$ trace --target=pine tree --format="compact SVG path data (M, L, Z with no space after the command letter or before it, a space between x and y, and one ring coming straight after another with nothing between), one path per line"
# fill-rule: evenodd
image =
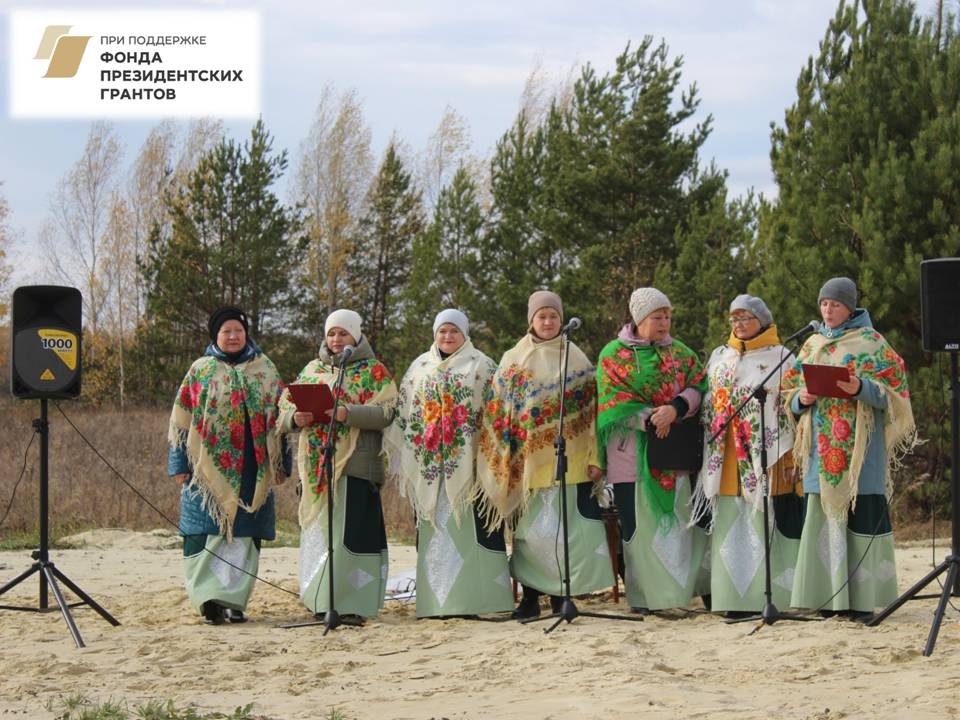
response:
M400 335L402 305L399 301L400 295L409 278L413 241L425 226L421 196L399 154L395 143L391 142L386 149L383 160L367 195L365 212L359 223L359 235L354 244L356 251L347 268L348 281L358 309L364 319L365 335L383 357L388 357L395 351Z
M161 366L160 386L151 389L160 393L208 343L206 320L211 311L224 303L241 306L250 317L250 335L260 343L285 334L287 322L296 299L291 290L290 279L297 253L299 221L297 212L284 206L272 189L286 168L286 152L273 153L272 139L261 121L257 121L244 145L226 139L202 157L177 197L166 201L171 220L168 233L158 224L150 237L150 254L144 269L148 291L147 326L141 334L145 362L153 368Z
M939 23L918 17L912 4L901 0L843 1L829 26L816 58L811 58L798 76L796 102L786 111L783 125L773 127L771 158L780 198L762 213L759 251L763 275L755 284L787 326L796 327L819 315L816 302L819 287L831 276L846 275L857 281L862 305L869 310L875 327L888 338L907 363L915 415L923 432L942 425L941 383L933 375L930 356L921 352L919 264L925 258L960 255L960 45L954 27L938 30Z

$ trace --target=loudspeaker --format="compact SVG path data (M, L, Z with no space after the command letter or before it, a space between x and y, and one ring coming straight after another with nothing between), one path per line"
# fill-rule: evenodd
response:
M921 269L922 345L926 352L960 351L960 258L940 258L922 261Z
M23 286L14 290L12 304L11 339L11 392L17 398L75 398L80 395L82 318L82 296L77 288L57 286Z

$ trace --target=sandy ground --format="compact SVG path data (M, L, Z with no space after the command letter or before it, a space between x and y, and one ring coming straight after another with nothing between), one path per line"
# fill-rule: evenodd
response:
M131 706L153 698L197 704L202 710L228 712L247 703L273 720L324 717L335 707L351 718L635 718L882 718L950 718L960 716L960 613L949 608L932 658L921 654L932 619L934 600L910 602L876 629L838 618L812 623L778 623L748 637L752 625L730 625L703 613L648 618L640 623L581 618L545 636L543 623L528 625L458 620L415 620L412 605L392 600L378 619L361 628L341 628L323 637L321 628L279 629L277 624L308 619L297 597L262 584L248 607L251 621L243 625L204 626L191 609L183 589L178 539L167 534L101 530L87 536L84 548L53 551L54 563L123 623L114 629L86 606L73 611L87 648L77 650L59 611L42 614L0 610L0 717L54 718L45 706L75 692L100 701L125 699ZM261 556L261 576L295 591L297 549L269 548ZM898 548L898 569L902 588L921 578L932 562L928 542ZM29 552L0 552L0 581L6 582L30 565ZM4 595L1 602L37 607L37 576ZM391 574L413 569L415 558L411 547L391 547ZM581 610L624 612L606 596L577 602ZM938 562L949 548L943 541L937 548Z

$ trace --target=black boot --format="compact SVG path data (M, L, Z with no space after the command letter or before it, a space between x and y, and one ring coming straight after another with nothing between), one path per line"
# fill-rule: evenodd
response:
M204 618L205 624L218 625L223 624L224 620L224 607L213 601L206 601L201 607L201 612Z
M524 586L522 600L515 610L511 613L511 618L519 620L528 619L539 617L540 613L539 599L541 594L540 592L530 587Z
M560 613L562 610L564 600L564 596L551 595L550 598L551 611L554 613Z

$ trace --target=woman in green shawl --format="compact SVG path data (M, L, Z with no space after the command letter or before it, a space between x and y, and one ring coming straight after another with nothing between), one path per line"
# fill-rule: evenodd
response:
M625 584L628 601L635 612L686 606L693 595L709 593L709 575L702 566L707 545L705 532L697 526L689 527L691 483L687 472L651 468L647 459L648 427L660 438L666 438L677 421L696 415L707 382L700 360L690 348L670 336L672 306L667 296L655 288L638 288L630 298L630 311L633 321L626 324L615 339L603 347L597 368L599 449L620 515L624 554Z

